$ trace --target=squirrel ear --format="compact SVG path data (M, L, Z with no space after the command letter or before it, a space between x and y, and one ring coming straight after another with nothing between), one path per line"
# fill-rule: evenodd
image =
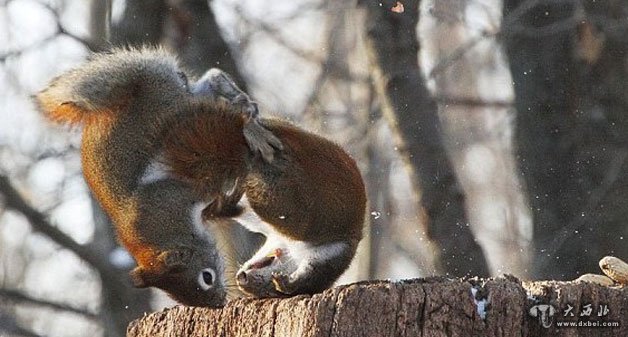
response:
M137 267L129 272L132 282L133 286L137 288L145 288L154 285L155 281L155 275L149 272L141 267Z
M159 254L158 259L164 264L166 272L180 272L184 270L188 265L191 259L193 254L192 249L186 248L178 248L163 252Z

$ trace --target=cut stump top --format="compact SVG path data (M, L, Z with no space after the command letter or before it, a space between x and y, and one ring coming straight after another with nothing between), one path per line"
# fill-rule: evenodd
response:
M628 336L628 288L614 288L579 282L560 282L554 281L522 282L510 276L491 279L448 279L440 277L399 281L372 281L339 286L313 296L301 296L285 299L238 299L230 302L222 309L197 308L178 306L148 315L129 324L127 337L183 336L281 337L306 336L318 337L363 336L367 337L442 336ZM576 327L563 328L559 324L575 324Z

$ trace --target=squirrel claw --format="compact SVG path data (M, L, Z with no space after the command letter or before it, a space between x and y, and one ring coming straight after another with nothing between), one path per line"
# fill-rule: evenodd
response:
M250 99L250 97L245 93L241 93L231 100L231 104L239 108L240 112L249 120L254 120L258 118L259 112L258 104Z
M245 124L243 132L244 132L244 136L250 149L255 153L259 152L265 162L269 163L273 162L275 150L282 150L283 146L280 140L270 131L265 128L254 120Z
M289 295L293 293L297 289L294 289L293 285L290 281L290 276L282 273L274 272L272 275L272 280L276 291L277 291L283 294Z
M211 219L216 217L220 214L222 207L222 202L219 197L214 197L202 211L201 214L202 219Z
M270 131L259 124L259 109L258 104L249 97L249 95L241 91L229 77L226 73L216 69L213 73L211 81L216 88L214 89L219 95L227 100L243 116L245 124L244 127L244 135L247 143L250 149L253 153L260 153L265 162L269 163L273 162L275 150L282 150L283 146L280 140Z

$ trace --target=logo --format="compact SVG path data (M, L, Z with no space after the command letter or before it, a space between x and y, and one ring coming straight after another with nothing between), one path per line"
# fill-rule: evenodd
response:
M556 328L575 328L579 327L596 328L616 328L620 326L620 321L608 320L608 316L610 313L609 305L600 303L596 305L589 303L583 303L578 306L566 303L566 308L559 309L554 306L547 304L539 304L532 306L529 310L529 315L538 319L540 325L546 328L550 328L555 322Z
M553 321L553 317L556 313L556 309L551 305L543 304L539 304L541 305L536 305L530 308L529 313L532 317L537 317L540 323L544 328L548 328L552 326Z

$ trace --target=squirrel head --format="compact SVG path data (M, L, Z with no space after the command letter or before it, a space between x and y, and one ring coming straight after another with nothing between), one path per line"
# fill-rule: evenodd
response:
M189 306L210 307L223 307L226 297L226 291L222 277L224 273L220 258L215 248L209 248L202 251L186 247L180 247L160 253L147 264L138 266L130 272L133 285L138 288L155 287L162 289L172 298L178 302Z
M190 306L218 307L223 305L226 297L226 291L224 273L224 261L217 247L217 241L207 229L207 225L202 218L202 213L208 203L200 201L193 191L186 185L174 179L163 179L141 186L137 192L139 197L134 199L133 212L126 221L127 226L118 227L118 236L123 244L135 258L138 266L130 274L133 284L137 287L155 287L164 291L171 297L182 304Z

